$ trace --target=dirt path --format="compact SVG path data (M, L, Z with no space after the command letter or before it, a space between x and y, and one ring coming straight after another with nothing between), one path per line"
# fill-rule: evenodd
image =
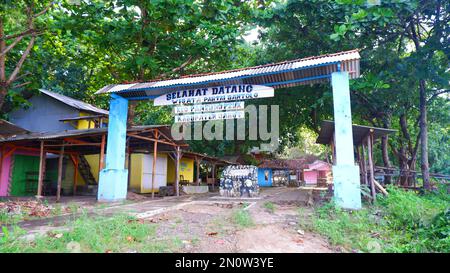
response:
M325 240L314 234L305 232L299 228L298 206L302 201L298 194L291 189L277 189L265 192L260 199L251 202L245 201L248 206L246 210L250 213L253 223L251 227L242 227L233 222L232 216L235 211L243 208L243 203L222 200L198 202L186 205L179 209L169 211L152 217L152 220L159 223L158 233L161 238L167 238L176 234L174 239L181 241L182 245L179 252L269 252L305 252L309 253L320 252L334 252ZM271 202L274 206L273 212L269 212L263 205L267 202Z
M223 253L256 252L334 252L324 239L316 235L300 230L298 208L305 203L305 196L295 189L289 188L270 188L262 191L260 198L254 199L227 199L209 195L186 196L174 198L115 205L89 211L92 216L99 215L111 215L117 213L127 213L143 219L145 223L157 226L157 237L162 241L170 241L179 246L174 251L181 252L219 252ZM49 218L22 223L21 227L28 231L28 236L35 236L32 234L44 234L53 229L65 228L64 223L77 215L65 215L59 217ZM252 224L247 226L240 225L235 219L235 213L244 210L249 213ZM271 203L273 209L269 210L266 203Z

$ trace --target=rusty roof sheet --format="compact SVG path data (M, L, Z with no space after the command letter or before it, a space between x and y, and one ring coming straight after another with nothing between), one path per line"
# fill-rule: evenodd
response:
M59 139L69 137L81 136L98 135L106 134L108 132L108 128L92 128L94 129L72 130L68 130L53 132L33 132L17 135L6 137L0 137L0 143L11 142L26 140L46 140ZM157 128L158 129L164 131L164 133L170 133L170 125L146 125L144 126L134 126L127 129L127 132L138 132L147 129ZM171 137L170 134L165 134L169 137Z
M374 136L374 140L382 137L382 136L397 132L397 130L368 126L357 125L353 124L352 127L353 135L353 139L354 145L359 146L364 141L365 137L369 134L370 130L373 130ZM322 122L321 127L318 137L315 143L329 145L334 133L334 122L326 120Z
M282 159L278 158L274 159L267 159L262 161L258 166L258 168L282 169L296 170L300 170L305 168L306 167L310 164L318 160L318 157L313 155L307 155L305 156L292 159Z
M187 76L175 79L139 83L119 84L114 84L108 85L97 91L97 94L108 93L117 93L124 97L132 98L135 97L153 97L176 90L183 89L204 87L233 84L255 84L271 86L275 88L290 87L299 85L319 83L329 81L330 74L339 70L349 72L350 78L357 78L360 74L359 62L360 56L358 50L352 50L337 53L287 61L246 68L225 71L213 73L207 73Z
M106 110L98 108L92 105L76 99L57 93L49 91L44 89L40 89L39 91L44 94L53 98L63 103L76 109L93 113L100 114L108 115L109 112Z
M28 133L29 131L14 124L2 119L0 119L0 138L2 137L6 137L14 135L23 134Z

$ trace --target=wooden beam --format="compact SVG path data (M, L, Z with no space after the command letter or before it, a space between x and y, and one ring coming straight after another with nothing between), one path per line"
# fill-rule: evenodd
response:
M128 189L130 186L131 181L132 167L132 152L129 146L129 142L127 146L128 156L128 175L127 179Z
M212 187L214 191L215 188L215 169L216 165L214 162L212 165L212 173L213 185Z
M176 189L175 187L176 192L176 196L179 196L179 171L180 165L181 153L180 148L178 145L176 148L176 163L175 161L176 169L176 178L175 183Z
M73 191L73 195L76 195L77 189L77 184L78 170L78 166L79 160L78 155L75 155L71 154L70 157L74 166L74 178Z
M62 145L61 148L59 155L58 164L58 175L57 186L56 201L59 202L60 200L61 191L62 179L62 172L64 153L64 145Z
M37 198L41 198L42 196L42 191L44 175L45 162L44 153L44 141L41 141L40 144L40 157L39 170L38 185L37 194Z
M200 161L198 157L196 156L195 155L196 169L196 181L197 185L200 185L199 178L200 180Z
M73 138L64 138L65 141L71 143L78 144L93 145L97 145L100 143L93 143L77 139ZM103 134L102 137L106 135L104 134Z
M152 199L154 199L154 191L155 173L156 169L157 151L158 141L155 141L154 144L153 158L152 167ZM158 135L158 131L155 132L156 136L155 137L159 136Z
M361 148L361 152L362 156L361 157L362 162L361 166L362 166L363 177L363 181L365 185L368 185L367 172L366 166L367 167L365 151L364 144L362 141Z
M103 169L104 165L104 159L105 149L106 135L102 135L101 143L100 147L99 162L99 172Z
M332 165L336 165L336 156L335 141L335 137L334 133L333 133L330 143L332 158Z
M9 145L7 146L14 148L14 152L17 149L28 151L31 151L40 152L40 148L35 148L19 146ZM58 154L59 152L59 150L46 149L45 151L51 153ZM66 154L78 154L75 152L68 152L67 150ZM46 147L48 146L46 145L45 145Z
M368 154L369 172L370 176L369 180L371 185L371 191L373 202L377 201L376 200L376 192L375 185L373 181L375 180L374 177L373 157L373 147L372 138L370 134L366 139L368 148Z
M188 147L190 145L186 144L177 144L172 142L168 142L163 140L158 139L149 137L141 136L134 133L128 133L127 136L133 137L139 139L150 141L154 142L155 141L159 141L157 142L165 144L169 145L174 146Z
M68 144L64 144L64 146L68 147L71 146L101 146L101 143L83 143L85 144L81 143L66 143ZM63 144L47 144L46 147L61 147L62 145Z
M378 189L385 195L386 195L387 197L388 193L381 185L382 184L380 184L375 180L373 180L373 182Z
M4 158L6 158L10 156L16 151L17 147L12 147L12 149L6 152L5 151Z

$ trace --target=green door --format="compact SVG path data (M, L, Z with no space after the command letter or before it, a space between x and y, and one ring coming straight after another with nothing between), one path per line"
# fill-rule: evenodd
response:
M11 185L11 189L10 196L31 196L36 195L37 191L38 178L39 164L39 157L35 156L21 155L14 155L14 163L12 177Z

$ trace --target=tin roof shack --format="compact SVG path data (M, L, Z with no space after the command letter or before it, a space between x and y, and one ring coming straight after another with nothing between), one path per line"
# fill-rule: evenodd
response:
M76 193L78 187L97 185L98 173L104 166L104 159L106 151L106 142L107 128L94 128L96 129L76 130L46 133L31 133L12 136L0 139L0 196L56 195L58 200L61 194ZM182 148L186 148L187 144L181 141L174 141L170 134L170 126L156 125L154 126L135 126L127 130L127 137L128 155L136 153L148 154L156 151L157 154L171 155ZM157 180L153 175L156 166L151 162L150 184L155 188L157 187L152 182ZM131 161L129 168L133 170L133 161ZM14 190L17 185L19 190ZM143 183L144 178L139 182Z
M315 162L317 159L317 157L313 155L309 155L293 159L267 159L262 161L258 166L259 172L259 176L258 176L260 185L265 186L298 186L302 180L302 172L308 164Z
M89 194L94 195L98 184L98 173L105 165L104 159L106 152L107 128L92 129L42 133L30 133L0 138L0 196L57 196L57 201L62 195ZM183 141L175 141L171 135L170 125L151 125L149 126L135 126L127 129L127 152L126 165L129 170L129 190L139 193L154 193L159 192L160 187L171 187L174 194L180 194L177 185L193 184L194 180L195 164L197 181L200 181L200 164L206 165L206 189L210 186L214 187L217 183L217 174L219 168L233 163L203 154L188 151L188 145Z
M81 129L87 129L91 128L102 127L101 124L107 121L108 111L96 107L90 104L56 93L44 89L40 89L40 94L32 96L29 100L31 106L26 109L19 109L12 111L9 115L10 122L27 130L34 132L54 132L66 130Z
M332 171L331 164L320 160L317 160L312 163L305 165L302 170L302 180L307 186L314 185L320 187L328 187L328 184L332 184Z
M372 201L374 201L376 197L376 189L384 194L388 194L379 182L375 180L374 171L373 146L376 140L395 132L396 130L368 126L356 125L352 125L353 145L355 148L357 163L359 164L360 174L360 183L370 188ZM316 143L322 144L331 145L333 166L334 164L335 166L336 158L335 135L334 137L335 126L333 121L322 121L321 128Z

